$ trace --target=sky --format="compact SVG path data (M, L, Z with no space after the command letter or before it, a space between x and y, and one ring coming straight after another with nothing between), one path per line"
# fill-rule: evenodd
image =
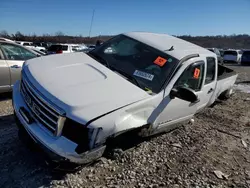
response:
M244 34L250 34L250 0L123 0L63 0L0 0L0 31L5 30L10 33L15 33L18 31L25 34L35 34L39 35L46 34L54 34L59 31L69 35L77 35L88 36L90 28L92 15L94 10L93 23L90 36L103 35L113 35L130 31L144 31L161 33L165 33L173 35L190 35L194 36Z

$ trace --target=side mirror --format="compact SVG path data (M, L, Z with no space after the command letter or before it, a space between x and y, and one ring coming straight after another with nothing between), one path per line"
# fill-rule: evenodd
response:
M176 97L183 100L193 103L195 103L199 101L198 97L197 96L194 92L194 91L188 88L184 87L180 87L176 88L173 88L170 93L170 98L173 99Z

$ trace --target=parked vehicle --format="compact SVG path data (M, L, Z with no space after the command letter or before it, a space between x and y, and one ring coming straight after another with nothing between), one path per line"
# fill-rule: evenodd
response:
M207 48L208 50L216 54L217 55L218 63L223 65L224 64L223 61L223 57L222 57L220 52L219 49L215 48Z
M34 47L32 42L26 41L15 41L16 43L22 45L23 46L27 46L25 47L29 46L27 47L32 46Z
M223 49L219 49L220 53L220 54L223 60L224 53L224 50Z
M223 59L224 63L238 63L236 64L240 63L241 53L241 51L239 50L225 50L224 53Z
M232 88L237 77L237 73L230 69L218 64L216 54L196 45L175 37L164 34L137 32L131 32L116 36L97 48L87 53L78 52L74 53L48 56L28 61L24 64L22 72L22 79L15 84L13 94L13 103L21 140L29 140L25 143L37 143L54 161L81 164L89 163L102 156L108 143L112 143L119 137L132 130L137 132L139 136L144 137L175 128L178 124L190 120L197 112L214 103L216 98L229 98L232 93ZM106 49L112 49L105 53Z
M94 45L88 45L88 49L91 50L95 49L97 47Z
M16 41L11 40L6 38L0 37L0 41L1 41L14 42Z
M46 53L51 54L57 54L66 53L70 53L74 52L74 50L72 46L73 45L65 44L53 44L48 48L48 52Z
M30 59L40 56L39 54L33 51L15 43L11 42L4 41L0 41L0 93L6 92L10 92L12 89L13 84L18 80L20 79L21 69L22 66L24 61Z
M46 52L41 51L35 48L34 49L30 49L33 51L38 54L42 56L46 55Z
M47 43L41 42L33 42L33 46L38 50L44 52L46 52L46 50L48 47Z
M247 50L243 51L243 53L241 59L241 65L250 65L250 50Z

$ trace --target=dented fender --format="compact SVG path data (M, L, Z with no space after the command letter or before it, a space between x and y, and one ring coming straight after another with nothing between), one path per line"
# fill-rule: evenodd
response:
M141 127L144 125L150 124L153 123L149 121L150 117L153 112L155 108L152 106L148 106L144 108L134 109L132 109L128 110L121 114L121 115L115 122L115 132L117 133L121 133L127 130L128 130Z

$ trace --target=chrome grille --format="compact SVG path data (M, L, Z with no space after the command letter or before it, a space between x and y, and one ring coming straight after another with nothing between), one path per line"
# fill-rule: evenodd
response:
M63 112L60 111L56 109L50 104L46 101L44 99L32 86L24 75L22 77L20 90L21 90L22 95L27 105L33 114L34 117L45 127L55 135L60 135L59 131L63 128L61 127L64 122Z

